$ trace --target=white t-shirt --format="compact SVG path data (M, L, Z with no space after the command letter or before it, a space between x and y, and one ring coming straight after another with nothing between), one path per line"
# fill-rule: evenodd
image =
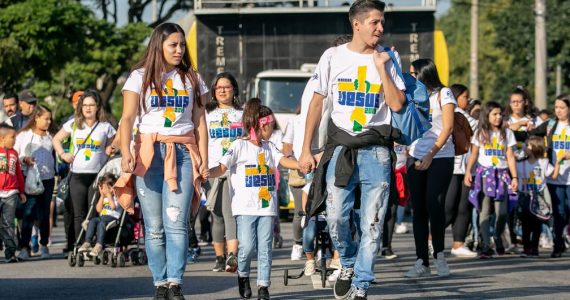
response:
M276 216L278 205L276 178L277 166L283 155L275 145L268 141L262 141L261 148L248 141L243 139L237 139L230 147L230 148L219 162L230 170L230 178L231 182L230 194L232 201L232 212L234 216L242 215L265 216Z
M331 117L335 125L352 135L356 135L366 130L370 127L387 124L391 124L391 112L385 102L381 79L373 60L373 54L363 54L352 51L345 44L327 49L321 57L311 80L317 82L315 92L324 96L332 95L333 107ZM386 66L397 88L405 91L404 81L397 75L393 62L389 61ZM384 47L378 46L378 51L383 53Z
M14 147L14 149L18 152L22 168L23 174L26 175L27 173L28 166L23 163L23 158L27 156L31 156L34 158L39 171L41 180L53 179L55 176L55 159L53 149L52 137L48 132L44 137L33 133L32 129L20 132L17 136Z
M232 108L226 109L218 108L206 114L206 120L209 136L208 149L209 169L219 165L219 161L229 148L232 142L243 135L242 117L243 111Z
M492 167L500 169L504 169L508 167L506 156L507 147L513 147L516 143L516 141L513 132L507 128L506 131L506 141L500 137L500 132L489 131L489 138L490 142L483 145L479 139L479 131L477 130L474 134L471 143L479 148L477 162L484 167Z
M282 143L292 144L293 155L298 160L300 156L302 151L302 146L304 135L304 127L300 127L302 126L301 115L297 115L290 119L288 123L283 136ZM300 141L298 140L301 136Z
M107 122L100 122L93 131L86 142L85 140L93 128L84 124L83 129L76 128L75 131L73 141L73 151L72 155L76 155L71 166L71 171L74 173L82 173L91 174L98 173L107 160L105 149L108 144L110 139L115 136L116 130ZM72 124L75 120L70 120L63 125L64 130L71 135L73 134ZM92 125L97 125L97 122Z
M193 97L194 93L189 79L186 79L184 84L176 69L164 74L163 75L163 87L162 100L160 100L154 88L148 88L145 95L146 112L142 112L139 128L141 133L158 133L164 135L183 135L193 129L192 112L194 101ZM139 69L132 72L123 87L122 91L128 90L141 95L142 93L144 69ZM200 91L200 95L206 94L209 90L199 75L198 76Z
M517 162L517 175L519 179L519 183L518 187L519 191L523 192L538 191L538 192L543 191L546 186L546 178L552 175L555 167L551 165L546 158L542 158L531 163L527 160Z
M102 216L106 215L112 217L116 219L119 219L123 210L116 197L113 197L113 201L116 209L112 209L109 203L109 200L106 196L103 200L103 208L100 214Z
M304 130L306 127L306 121L310 104L315 93L317 86L320 84L318 80L314 80L310 79L307 83L301 98L301 109L300 114L296 117L295 126L298 130L299 134L295 134L293 143L295 151L298 151L298 155L300 156L304 140ZM326 143L326 136L328 128L328 122L324 119L330 119L332 107L330 101L331 101L330 96L325 97L323 101L321 115L321 120L318 127L314 129L313 138L311 144L311 149L312 153L316 153L324 151L324 146Z
M413 142L410 148L410 155L417 159L423 158L431 149L440 135L443 128L442 107L448 104L452 104L456 108L457 103L450 89L448 88L442 88L440 92L441 96L439 96L437 92L431 94L429 98L430 102L429 119L432 125L429 131L425 132L421 138ZM433 158L450 158L455 156L455 151L452 136L450 135L441 149L436 154Z
M525 121L532 120L534 124L535 128L541 125L543 122L541 118L534 118L534 119L529 116L526 116L522 118L515 118L517 117L511 115L507 122L510 125L517 122L525 120ZM513 150L518 161L519 160L524 159L526 156L525 152L526 144L524 141L518 141L513 149ZM527 130L527 126L522 126L516 131L526 132Z
M283 132L279 129L274 129L269 141L273 143L278 150L281 151L283 147Z
M562 125L559 123L556 129L553 134L552 139L552 158L557 159L562 156L567 152L570 151L570 125ZM566 160L562 161L560 166L559 175L556 180L548 179L547 178L547 182L551 184L562 185L570 185L570 162Z

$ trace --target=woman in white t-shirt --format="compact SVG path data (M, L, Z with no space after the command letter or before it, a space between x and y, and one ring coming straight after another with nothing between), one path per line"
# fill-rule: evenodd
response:
M111 146L116 131L107 121L103 110L100 96L95 90L87 90L79 99L74 119L67 121L53 139L53 147L59 157L70 165L70 190L71 206L65 206L73 212L73 223L66 226L68 242L68 247L76 242L89 207L88 191L90 186L105 163L112 151ZM71 143L69 152L65 152L61 142L71 136ZM71 251L72 247L67 249Z
M483 244L480 259L492 258L490 227L490 217L493 211L496 215L495 238L496 251L500 254L505 254L501 236L505 228L509 210L513 208L517 201L516 194L518 183L516 164L513 148L516 143L513 132L509 129L503 121L503 109L499 103L490 100L483 107L478 127L472 138L471 155L466 168L464 181L465 185L471 187L469 194L469 200L476 209L480 210L479 226ZM471 172L477 161L478 166L474 178ZM479 196L483 196L482 201Z
M17 135L14 148L18 153L22 166L23 174L26 175L29 168L35 164L40 174L40 178L44 187L44 191L38 195L26 195L28 199L26 203L22 205L23 216L20 245L22 250L21 254L25 259L29 258L30 250L29 245L32 233L32 228L37 220L40 235L41 255L42 259L49 258L49 251L48 247L50 232L49 222L50 218L50 206L54 188L55 166L55 161L52 143L52 137L49 131L52 123L52 113L48 108L42 105L35 106L35 108L27 124Z
M180 286L185 269L188 247L188 219L190 210L197 211L200 201L200 184L208 174L208 137L205 115L206 94L208 89L199 75L194 69L186 46L185 33L179 25L172 23L163 23L154 29L143 57L134 67L122 90L123 94L123 111L120 129L122 161L121 166L123 174L114 187L121 205L129 211L133 209L132 188L126 193L120 192L136 184L136 191L145 219L145 246L156 292L154 299L184 299ZM130 149L134 123L138 118L138 131L135 137L134 156Z
M210 102L206 104L206 119L209 136L208 152L209 162L209 169L218 166L220 160L235 140L243 135L242 116L243 112L239 98L239 88L235 77L229 73L224 72L217 75L213 81L212 88L213 93ZM232 214L231 208L230 187L228 173L209 181L211 188L207 192L208 198L215 197L212 206L207 208L212 211L213 222L212 231L213 244L216 257L216 264L212 270L220 272L235 272L237 268L237 260L238 242L237 238L236 221ZM228 256L226 260L226 243Z
M439 276L449 276L449 270L444 255L445 213L445 195L452 176L455 150L451 137L456 101L450 89L444 87L438 76L436 67L433 61L429 59L420 59L413 62L409 72L425 85L430 93L430 116L432 128L410 146L407 168L411 200L414 208L413 227L417 261L410 271L406 273L406 277L414 278L430 275L428 242L428 238L431 231L436 269Z

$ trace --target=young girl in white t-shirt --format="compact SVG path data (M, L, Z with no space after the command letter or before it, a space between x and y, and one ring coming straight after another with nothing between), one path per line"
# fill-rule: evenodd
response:
M237 235L239 243L238 260L238 275L239 293L242 298L250 298L252 293L249 281L251 260L256 249L258 254L258 267L257 284L259 288L258 293L258 299L269 299L269 292L272 256L273 228L273 218L277 216L278 202L276 191L276 175L278 165L291 169L298 169L298 164L296 160L285 157L274 144L268 141L272 136L275 120L271 111L268 107L261 105L260 99L254 98L247 102L243 115L243 125L246 138L235 140L221 159L217 167L210 169L210 177L219 177L230 169L232 210L237 222Z
M496 249L499 254L504 254L505 249L502 243L501 235L505 228L509 208L515 207L511 202L516 202L516 194L518 183L515 158L513 148L517 144L513 132L507 128L502 118L503 108L496 102L491 101L485 104L482 111L482 116L477 130L472 137L471 155L466 168L464 183L471 188L469 195L469 200L475 208L480 209L480 219L479 224L483 242L483 248L480 259L491 258L493 253L490 247L490 217L493 211L492 205L494 202L494 210L496 215L495 238ZM471 172L476 161L479 165L474 179ZM481 192L484 196L480 206L479 197Z

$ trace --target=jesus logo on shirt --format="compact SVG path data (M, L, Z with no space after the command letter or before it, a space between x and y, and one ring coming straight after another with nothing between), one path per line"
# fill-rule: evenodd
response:
M178 90L173 88L173 84L172 79L168 79L165 84L165 89L163 90L162 99L159 99L158 94L155 89L151 89L151 98L150 96L151 107L163 107L165 108L163 116L165 119L164 123L164 127L171 127L176 119L176 113L183 113L189 105L189 97L188 92L184 89Z
M270 167L266 163L266 161L264 153L258 153L258 165L246 165L245 168L246 175L245 178L245 186L249 188L259 188L259 195L258 193L261 208L269 207L269 202L271 198L270 192L274 191L276 183L275 176L275 169Z
M350 120L353 124L353 132L361 132L363 127L367 121L367 115L375 115L380 105L380 94L381 84L372 83L366 80L367 66L358 66L357 79L345 78L338 78L339 101L338 99L339 105L355 107L350 117Z

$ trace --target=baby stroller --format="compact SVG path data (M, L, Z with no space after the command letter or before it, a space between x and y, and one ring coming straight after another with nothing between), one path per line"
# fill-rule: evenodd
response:
M136 246L135 248L131 248L124 252L125 257L130 259L133 265L146 265L148 261L145 249L141 247L144 243L144 220L142 216L142 212L140 206L136 198L135 203L135 213L129 217L134 224L134 242ZM105 257L103 255L103 263ZM105 255L105 253L102 254ZM120 266L120 260L119 263Z
M331 257L333 253L332 242L329 234L327 224L324 215L319 214L316 219L317 233L315 237L316 246L315 249L315 253L321 250L321 257L320 264L316 268L316 273L320 273L321 278L321 282L323 289L326 285L326 282L329 275L333 273L336 269L326 267L326 256L327 250ZM294 269L285 269L283 278L284 280L284 285L287 286L289 279L298 279L304 276L304 268L299 275L289 275L289 271Z

